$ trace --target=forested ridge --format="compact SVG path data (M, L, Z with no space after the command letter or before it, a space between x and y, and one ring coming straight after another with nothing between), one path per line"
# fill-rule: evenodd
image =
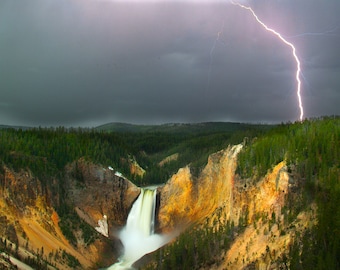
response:
M244 147L238 157L237 175L241 179L247 179L247 184L254 184L277 164L285 159L290 175L295 183L292 192L286 195L287 205L283 208L284 218L283 224L277 224L281 229L281 236L295 228L294 222L298 221L298 214L310 208L313 202L317 207L315 225L308 228L302 233L297 232L292 245L287 246L287 253L278 258L276 266L282 269L340 269L340 162L340 117L325 117L323 118L306 120L302 122L282 124L270 130L258 137L248 138L244 141ZM153 261L144 269L177 269L180 264L182 269L208 269L219 261L223 259L223 255L233 241L235 236L242 232L247 226L252 226L256 227L256 223L248 224L246 216L241 216L237 227L231 222L224 223L214 222L207 220L192 226L183 233L171 244L161 249L154 254ZM267 220L270 228L275 222L275 215L261 217L262 220ZM244 265L245 269L255 269L254 261L251 265ZM266 252L271 257L269 247Z
M340 117L326 117L322 119L307 120L302 123L298 123L287 125L282 125L272 130L260 139L248 145L239 157L239 173L243 178L251 177L255 179L273 167L279 161L286 160L291 173L295 174L301 187L301 200L290 202L290 214L297 214L300 210L308 207L311 202L315 202L317 206L317 225L309 229L302 235L297 238L294 244L290 249L290 269L340 269L340 170Z
M65 165L82 157L86 158L96 163L108 164L112 166L118 166L120 158L127 155L128 148L120 138L114 134L97 133L90 131L83 131L82 129L74 130L69 130L61 127L53 129L35 128L26 130L16 129L6 129L0 130L0 155L2 162L14 169L23 169L27 168L37 175L43 174L47 176L52 175L58 171L63 169Z
M229 144L240 143L246 135L253 137L273 127L265 125L256 125L216 124L216 128L212 122L206 124L175 126L173 130L170 126L165 129L154 128L146 132L137 129L132 132L123 131L115 132L97 129L68 129L63 127L53 128L8 128L0 129L0 162L16 170L23 169L29 169L37 176L41 176L41 180L60 174L67 164L82 158L104 166L110 166L121 172L129 179L138 184L145 185L164 182L181 167L191 163L193 167L202 168L208 155L225 147ZM142 180L130 174L128 159L135 159L146 171L146 175ZM157 164L167 156L179 152L179 158L160 168Z

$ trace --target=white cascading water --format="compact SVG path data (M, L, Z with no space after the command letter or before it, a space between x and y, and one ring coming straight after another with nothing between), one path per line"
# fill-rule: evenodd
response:
M141 189L141 192L138 198L133 205L127 219L126 225L119 235L120 238L124 247L124 253L120 258L118 263L112 265L107 269L133 269L131 265L146 254L156 250L165 244L171 239L154 233L156 201L156 189Z

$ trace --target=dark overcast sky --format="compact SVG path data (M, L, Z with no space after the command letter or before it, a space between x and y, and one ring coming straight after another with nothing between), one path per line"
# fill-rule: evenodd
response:
M290 48L259 26L249 12L226 1L179 1L56 0L0 0L0 124L19 125L64 126L94 126L109 122L149 123L224 121L259 122L282 122L299 120L299 111L296 94L295 65ZM340 0L250 0L244 3L251 5L260 18L269 26L276 29L291 42L295 44L302 63L303 78L302 85L302 96L306 117L340 114Z

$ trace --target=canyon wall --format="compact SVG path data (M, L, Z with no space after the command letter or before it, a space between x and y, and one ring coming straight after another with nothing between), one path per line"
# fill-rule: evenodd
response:
M186 167L179 170L178 173L172 176L165 186L159 189L160 195L160 202L158 218L159 230L164 232L172 230L177 227L186 226L203 218L212 213L215 209L224 205L228 205L227 212L231 212L233 205L232 199L233 197L233 186L235 174L235 170L237 165L237 154L242 149L242 145L231 146L226 149L210 155L207 164L197 179L194 179L190 172L190 168Z
M236 145L211 155L206 166L199 176L195 178L191 175L189 167L182 168L168 181L164 187L159 188L160 198L159 218L159 231L166 232L179 228L183 230L190 225L194 225L194 230L205 229L207 225L211 231L219 232L221 227L238 227L229 239L233 239L229 247L220 251L221 253L212 255L210 261L215 262L205 265L201 265L201 269L277 269L281 267L286 267L284 258L288 255L289 247L293 242L297 233L302 234L306 228L315 225L315 205L311 205L309 210L298 213L297 218L292 220L286 218L292 210L287 207L288 198L291 204L295 197L294 192L297 188L295 185L298 181L289 174L285 161L278 163L264 176L259 179L243 179L235 172L237 165L237 155L243 146ZM217 243L210 243L211 246Z
M93 227L97 225L98 220L102 219L103 215L106 215L110 228L115 227L120 227L124 225L127 219L128 214L134 201L136 200L140 192L140 188L136 186L119 173L116 172L110 168L106 168L83 159L81 159L67 166L66 171L68 195L78 214Z
M234 145L209 156L207 164L197 178L192 175L189 166L179 169L164 186L158 188L157 233L167 233L183 229L193 224L200 224L203 220L208 221L212 228L232 222L236 227L242 221L247 227L242 235L237 236L229 249L215 258L218 264L209 266L209 269L242 269L246 265L256 262L260 265L270 265L268 257L275 260L281 253L277 250L285 250L292 240L293 231L283 226L284 220L282 212L291 182L284 160L271 169L266 176L256 181L249 179L241 179L235 172L237 165L237 156L243 145ZM119 252L120 245L106 243L118 243L114 232L125 225L130 209L140 193L140 189L111 168L104 168L83 159L81 159L66 166L64 174L66 203L72 206L79 216L94 228L105 214L109 227L109 240L105 242L106 237L100 236L89 246L78 242L77 246L70 244L61 231L59 225L59 217L55 210L58 205L60 193L50 190L28 171L15 172L5 166L0 173L0 237L6 236L11 243L20 246L20 250L43 250L45 256L55 254L57 250L64 250L79 260L84 269L93 267L100 261L107 265L112 263ZM302 213L300 217L301 224L295 223L294 227L307 225L312 216ZM51 186L57 187L57 179L51 179ZM286 232L284 235L280 235L283 227ZM245 262L238 258L243 257L249 261ZM58 266L67 269L65 263ZM268 249L275 251L268 255ZM106 262L103 258L103 251L106 257Z
M88 268L92 266L100 259L99 255L103 247L99 242L94 242L90 249L72 246L62 233L59 224L59 217L52 205L53 200L51 191L29 172L23 170L19 172L15 172L4 166L3 172L0 176L1 181L0 196L0 237L7 240L7 248L15 250L19 257L25 260L39 257L48 260L59 268L66 269L73 269L68 264L61 259L63 253L76 258L83 267ZM60 260L54 259L60 255Z
M134 185L120 174L96 164L81 159L66 166L63 176L63 187L58 183L61 179L50 179L42 181L28 170L15 171L5 166L0 169L0 239L6 239L6 246L16 252L23 261L33 257L37 261L42 259L54 264L60 269L85 269L92 268L96 265L110 265L120 253L121 245L114 235L114 230L123 226L132 205L140 193L140 189ZM79 221L69 218L64 227L76 237L72 244L70 240L66 238L60 227L60 218L56 211L57 207L62 209L66 206L75 210L79 217L93 227L98 226L98 222L105 214L108 218L110 239L106 239L98 233L94 232L95 237L93 241L85 242L84 231L79 230ZM80 266L72 264L72 260L79 260ZM61 203L60 196L64 198ZM0 257L0 266L2 265Z

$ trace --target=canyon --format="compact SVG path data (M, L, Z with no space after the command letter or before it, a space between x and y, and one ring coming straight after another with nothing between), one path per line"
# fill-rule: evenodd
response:
M189 165L180 169L165 184L157 188L157 205L155 231L162 235L180 233L191 226L199 226L207 221L213 229L231 222L236 226L242 221L246 229L234 238L232 245L221 254L216 254L215 265L209 265L209 269L241 269L247 265L257 265L257 269L268 269L276 264L276 259L288 252L287 248L291 243L297 230L303 230L313 223L314 207L309 213L301 212L298 219L285 225L283 208L286 204L287 196L296 182L288 172L285 161L280 162L258 181L250 179L241 179L235 172L237 165L237 156L242 147L240 143L210 155L206 166L198 176L192 176ZM75 229L76 242L72 244L63 234L60 228L59 217L54 207L58 205L58 198L29 171L23 170L16 172L4 166L1 176L0 205L1 236L13 250L17 250L20 258L37 257L41 256L51 266L61 269L90 269L108 266L115 262L122 253L123 247L119 239L118 233L124 226L132 206L142 191L122 175L109 168L104 168L100 165L80 159L66 166L65 175L67 204L71 205L78 216L94 229L105 214L108 226L108 237L96 232L95 240L88 244L84 242L81 230ZM80 264L72 265L69 258L75 258Z

